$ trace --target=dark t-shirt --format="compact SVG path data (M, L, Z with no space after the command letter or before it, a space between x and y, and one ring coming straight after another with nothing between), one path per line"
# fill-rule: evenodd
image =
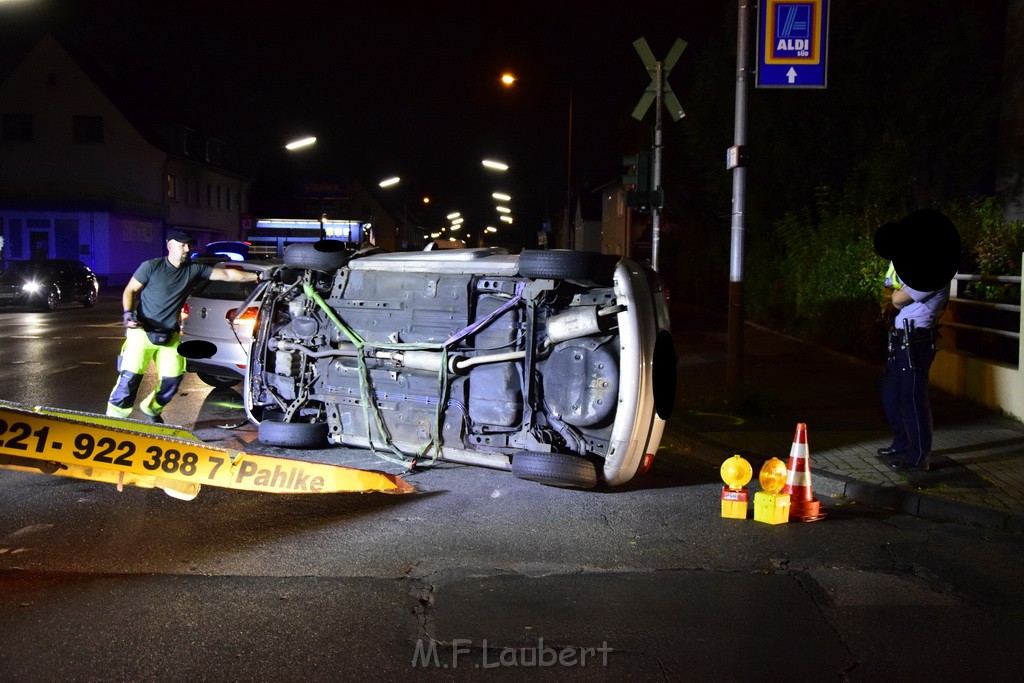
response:
M140 293L137 315L143 327L150 330L175 330L179 329L181 308L195 284L203 280L209 280L212 273L212 267L204 264L187 263L175 268L165 257L143 261L132 276L144 286Z

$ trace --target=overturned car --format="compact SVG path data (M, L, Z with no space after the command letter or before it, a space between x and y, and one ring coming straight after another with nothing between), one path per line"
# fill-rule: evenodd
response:
M441 460L511 470L516 476L556 486L584 488L625 483L647 469L658 447L675 395L675 357L663 287L654 270L630 260L570 250L508 252L494 248L392 253L352 253L329 241L289 245L282 266L260 288L262 297L244 389L245 406L265 445L313 449L331 444L373 449L380 457L405 463Z

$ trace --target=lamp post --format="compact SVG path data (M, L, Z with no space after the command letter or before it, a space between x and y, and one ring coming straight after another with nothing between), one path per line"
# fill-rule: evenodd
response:
M297 150L307 149L313 146L317 141L316 136L306 136L292 140L285 144L284 148L290 152L294 152ZM326 232L324 223L326 218L326 213L322 211L323 207L321 204L321 210L319 214L319 235L321 240L326 240Z
M400 245L403 237L408 241L407 218L406 202L402 198L402 210L403 208L401 236L397 224L395 227L395 244L396 250ZM383 189L387 189L398 185L401 181L400 176L392 176L379 181L378 186Z
M565 239L569 241L569 234L572 193L572 169L573 147L574 98L572 86L570 84L568 96L566 175L566 195L563 220L563 228ZM511 88L519 79L510 72L504 72L499 79L506 88Z

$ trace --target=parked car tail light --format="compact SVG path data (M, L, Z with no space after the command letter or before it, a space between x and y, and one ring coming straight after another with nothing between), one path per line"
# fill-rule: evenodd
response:
M255 325L258 312L258 307L249 307L233 322L239 333L243 333L251 337ZM237 313L237 308L228 311L225 316L226 320L230 323Z

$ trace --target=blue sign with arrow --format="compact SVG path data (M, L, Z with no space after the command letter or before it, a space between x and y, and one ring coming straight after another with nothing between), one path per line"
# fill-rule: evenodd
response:
M827 68L828 0L761 0L759 14L758 47L758 63L756 77L756 87L811 88L826 88Z

